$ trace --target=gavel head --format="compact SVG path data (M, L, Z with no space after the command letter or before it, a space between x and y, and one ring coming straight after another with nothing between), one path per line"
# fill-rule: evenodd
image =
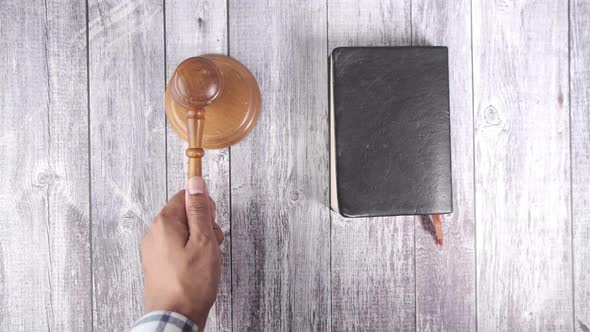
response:
M170 92L175 101L187 109L195 109L202 108L211 103L219 96L223 87L223 79L221 71L214 62L204 57L192 57L183 61L176 69L170 82Z

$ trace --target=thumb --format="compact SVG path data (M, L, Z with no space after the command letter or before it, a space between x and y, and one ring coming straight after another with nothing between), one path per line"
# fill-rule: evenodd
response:
M205 180L201 177L196 176L188 179L186 186L186 194L185 198L186 202L186 210L190 236L189 239L203 237L213 237L213 231L211 223L211 218L210 201Z

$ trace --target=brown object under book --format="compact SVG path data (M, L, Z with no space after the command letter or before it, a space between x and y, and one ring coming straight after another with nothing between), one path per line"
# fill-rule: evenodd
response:
M442 216L440 215L432 215L431 217L435 229L435 233L438 244L441 246L443 245L443 240L442 221Z
M244 65L229 56L212 54L186 59L177 67L166 89L166 115L171 125L180 137L188 141L189 147L185 152L189 159L188 172L188 177L197 176L202 176L202 170L201 159L204 155L204 149L220 149L235 144L245 137L253 128L257 120L261 107L260 91L256 79Z

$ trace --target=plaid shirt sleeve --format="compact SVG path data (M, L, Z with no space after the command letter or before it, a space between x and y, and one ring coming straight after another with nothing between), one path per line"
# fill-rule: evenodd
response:
M147 314L138 320L131 329L130 332L199 332L196 324L183 315L169 311L154 311Z

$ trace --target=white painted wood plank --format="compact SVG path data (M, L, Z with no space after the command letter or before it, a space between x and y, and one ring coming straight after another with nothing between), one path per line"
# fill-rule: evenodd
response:
M139 248L143 232L166 201L166 170L164 92L165 86L163 1L131 1L89 0L89 56L90 76L91 200L93 288L94 294L94 329L102 331L127 329L143 312L143 281Z
M30 2L2 1L0 16L0 146L0 272L0 325L4 330L17 331L43 330L86 331L91 329L91 314L89 228L88 159L86 67L85 4L51 0Z
M575 327L577 331L586 332L590 331L590 191L590 43L590 1L584 0L573 0L570 5L570 57L571 65L570 69L571 105L572 188L572 199L574 275L574 299Z
M413 237L413 218L369 218L350 220L339 217L332 213L332 326L335 331L378 331L413 330L415 325L415 291Z
M186 58L203 54L227 52L227 10L225 2L208 0L195 2L175 0L168 0L165 5L166 27L166 66L167 80L169 80L177 65ZM206 329L210 331L226 331L231 329L231 246L229 203L230 199L229 176L229 148L220 150L207 150L203 162L204 176L207 181L210 193L216 204L216 219L224 233L225 239L221 249L223 254L223 273L216 303L209 313ZM175 193L184 188L187 171L187 159L185 155L187 144L176 134L169 124L167 130L167 160L168 170L167 175L168 197L172 197Z
M568 4L564 1L501 1L473 0L473 42L476 203L476 224L478 327L480 331L499 330L573 330L570 187L570 177L568 59Z
M414 237L414 217L401 217L348 219L341 217L338 213L332 212L331 248L332 270L332 325L335 330L385 331L415 329ZM341 46L405 46L411 43L411 22L410 1L398 1L394 2L381 0L362 1L344 0L328 0L328 28L329 50Z
M230 55L241 61L252 70L260 85L262 94L262 111L257 125L247 138L231 149L232 228L233 302L233 330L303 331L328 330L330 322L330 258L329 253L328 162L326 20L326 7L324 2L310 0L287 0L283 1L229 1Z
M449 70L452 158L453 194L453 214L443 217L444 243L443 249L435 244L433 227L429 217L417 217L415 225L416 239L416 321L418 330L474 331L476 318L475 279L475 247L473 165L473 128L471 48L471 1L467 0L441 2L436 0L413 0L412 5L412 21L413 45L447 46L449 54Z

